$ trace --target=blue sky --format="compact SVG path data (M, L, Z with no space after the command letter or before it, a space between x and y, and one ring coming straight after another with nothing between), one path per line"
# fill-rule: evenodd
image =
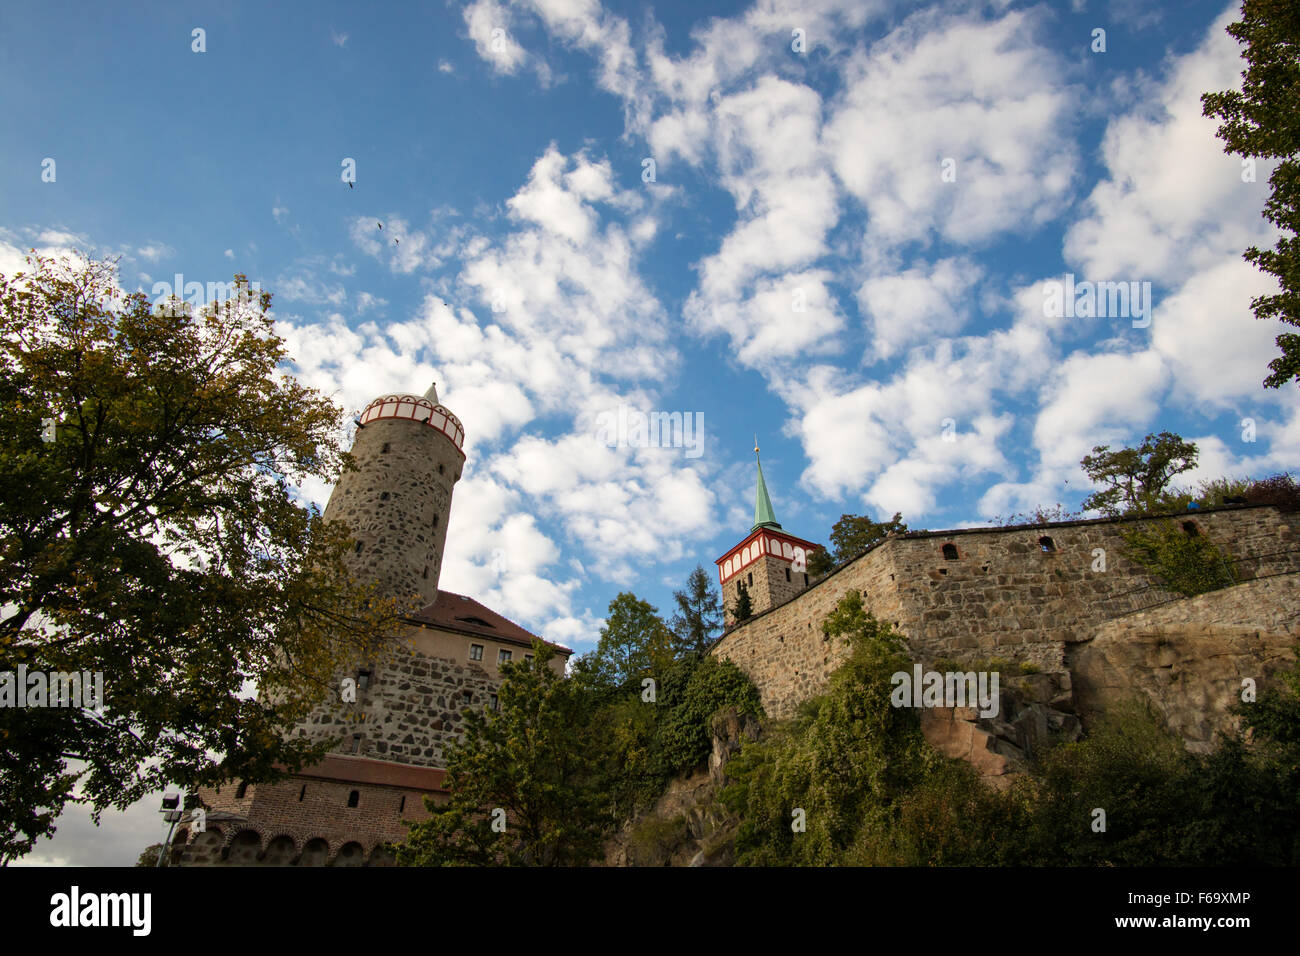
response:
M1074 508L1088 490L1077 462L1092 446L1169 428L1201 444L1201 477L1271 473L1300 465L1299 393L1261 387L1278 329L1253 319L1248 302L1272 286L1240 258L1244 247L1274 240L1261 216L1270 166L1260 163L1250 183L1200 114L1199 93L1235 84L1241 67L1228 4L1199 2L899 3L882 0L634 5L582 0L482 0L469 4L129 4L8 3L0 16L0 75L7 134L0 140L0 273L13 274L28 247L121 255L121 284L147 291L178 273L206 284L242 272L275 294L275 313L300 377L354 411L384 392L438 390L466 427L468 462L455 496L442 583L582 652L593 646L609 599L629 589L667 611L692 566L711 562L748 530L753 509L755 432L778 518L791 533L822 542L840 513L902 514L913 527L953 528L1059 501ZM1148 327L1123 316L1072 318L1044 315L1045 282L1149 282L1155 307ZM596 423L619 408L704 415L701 451L603 446ZM92 840L79 818L33 858L131 860L156 828L152 805ZM356 160L355 189L340 179L345 158ZM306 484L304 496L323 503L329 488ZM41 181L44 159L56 161L56 181ZM1254 419L1256 441L1243 441L1242 419Z

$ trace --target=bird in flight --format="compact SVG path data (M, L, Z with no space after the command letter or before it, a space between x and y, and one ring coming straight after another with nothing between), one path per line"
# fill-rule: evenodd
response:
M348 185L350 189L354 188L354 185L352 181L348 181Z
M377 225L380 230L384 229L383 228L383 226L381 222L377 222Z

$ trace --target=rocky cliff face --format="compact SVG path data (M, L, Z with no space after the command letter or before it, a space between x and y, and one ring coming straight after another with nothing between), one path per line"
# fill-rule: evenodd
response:
M1300 638L1300 575L1288 574L1252 581L1121 618L1103 625L1092 639L1072 647L1066 664L1074 677L1076 710L1085 721L1123 699L1138 697L1151 701L1193 752L1205 752L1213 748L1216 736L1235 732L1236 722L1228 710L1242 700L1243 682L1250 678L1259 687L1266 686L1274 672L1294 661L1293 647Z

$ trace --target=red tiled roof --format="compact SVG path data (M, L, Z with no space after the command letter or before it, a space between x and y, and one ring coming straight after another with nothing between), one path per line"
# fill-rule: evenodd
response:
M317 764L302 768L295 776L327 779L341 782L384 785L429 791L445 791L443 783L446 773L443 769L418 766L345 755L328 754Z
M409 616L410 621L458 632L482 636L523 646L531 646L533 641L542 639L469 597L440 589L436 602ZM572 654L572 650L552 642L542 641L566 657Z

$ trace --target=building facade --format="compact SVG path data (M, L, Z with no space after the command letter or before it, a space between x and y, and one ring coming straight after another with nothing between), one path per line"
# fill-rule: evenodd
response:
M358 661L346 676L355 680L356 701L331 700L321 704L292 731L294 735L334 746L322 762L276 783L232 783L198 792L206 810L202 833L188 817L178 829L171 860L182 865L389 865L393 858L387 844L403 841L411 823L428 818L423 799L446 800L443 784L446 748L463 733L467 710L495 708L504 664L533 657L536 636L471 598L438 588L454 489L464 467L464 428L431 388L424 396L388 395L373 400L359 416L352 450L357 469L341 476L326 505L325 519L345 523L356 542L347 562L357 576L377 584L382 595L397 599L405 610L395 633L387 637L373 659ZM555 646L551 666L563 674L570 649Z

